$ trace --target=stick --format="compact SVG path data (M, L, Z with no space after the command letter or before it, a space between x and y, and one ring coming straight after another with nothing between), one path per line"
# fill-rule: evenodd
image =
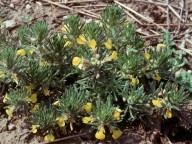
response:
M151 29L150 30L151 32L157 35L159 35L159 33Z
M181 0L182 4L181 5L181 9L180 16L182 19L183 11L185 4L184 0ZM180 30L181 20L180 18L179 24L179 28ZM185 20L184 21L185 23Z
M71 7L78 8L83 8L96 7L106 7L108 5L83 5L79 6L73 6Z
M164 136L166 139L168 143L168 144L172 144L172 143L166 134Z
M186 39L187 42L192 45L192 41L188 39Z
M85 134L80 134L66 137L54 140L54 141L46 143L44 144L50 144L61 141L74 138L77 137L87 135L87 133L83 133Z
M168 5L168 8L176 15L174 16L178 17L183 23L184 21L180 16L173 8L172 6Z
M165 13L167 13L167 11L165 10L166 9L160 6L156 6Z
M163 6L167 6L168 5L163 3L150 1L142 0L135 0L135 2L140 2L152 4L157 5ZM169 4L171 5L171 6L177 9L181 9L181 8L174 5ZM184 9L182 10L186 11L188 10Z
M76 0L72 0L74 1L67 1L66 3L64 2L59 2L57 3L64 4L68 4L81 3L91 2L95 2L95 0L82 0L84 1L80 0L82 1Z
M168 32L170 27L170 23L169 10L169 6L168 8L169 4L169 0L167 0L167 24L168 28L167 26L167 30Z
M185 35L186 34L188 34L192 32L192 30L187 31L189 30L185 31L185 32L178 35L173 36L173 38L174 38Z
M184 6L184 0L181 0L181 4L180 17L182 18ZM179 31L181 27L181 19L179 19L179 24L176 32L175 35L178 34ZM185 21L185 20L184 19L184 21Z
M127 14L133 19L141 25L142 25L142 23L130 13L128 11L124 10L126 14Z
M134 10L125 5L121 3L116 0L114 0L114 2L121 6L122 7L123 7L129 11L130 11L138 16L144 20L148 22L153 22L153 19L149 18L147 18L144 16L140 14Z
M129 11L130 11L138 16L144 20L148 22L150 22L154 24L158 27L162 29L162 30L166 30L164 28L153 22L153 19L144 17L144 16L140 14L134 10L117 1L118 0L114 0L114 2L121 6L122 7L123 7Z
M106 8L96 8L98 9L93 9L89 11L92 12L101 11L105 9Z
M166 24L142 24L140 25L147 26L157 26L155 25L163 26L167 27L168 25ZM188 23L186 24L181 24L181 26L192 26L192 23ZM177 24L169 24L169 27L170 26L177 27L179 25Z
M189 7L186 1L184 3L184 6L187 10L185 16L185 23L187 22L188 16L188 11L189 13L188 8Z
M176 47L184 51L191 56L192 56L192 52L191 54L190 50L186 49L176 45Z
M99 18L101 17L97 14L87 10L82 10L93 15Z
M0 0L0 5L4 6L4 2L3 4Z
M154 37L158 37L162 35L163 34L157 34L159 35L155 35L143 36L142 38L146 39Z
M40 0L54 5L55 5L62 8L76 12L84 15L92 17L98 19L100 19L100 17L97 17L97 16L86 13L85 12L74 9L71 8L65 5L62 5L58 3L50 1L51 0Z
M136 30L136 32L145 36L150 36L146 33L142 32L138 30Z

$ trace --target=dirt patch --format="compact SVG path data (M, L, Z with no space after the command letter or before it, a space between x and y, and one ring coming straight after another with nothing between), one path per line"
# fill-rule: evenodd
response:
M3 144L24 144L28 143L33 144L38 144L43 143L40 138L40 137L32 135L30 130L29 127L26 122L26 118L18 118L14 120L10 121L8 121L8 119L4 117L2 117L0 123L0 139L1 137L0 143Z

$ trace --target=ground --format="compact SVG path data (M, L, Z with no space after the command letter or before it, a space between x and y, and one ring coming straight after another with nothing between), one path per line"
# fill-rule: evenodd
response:
M192 1L188 0L171 0L173 1L165 0L157 1L137 0L95 0L52 0L0 0L0 7L6 8L3 15L4 22L10 33L14 34L15 30L23 24L27 23L31 24L37 20L45 20L52 30L59 30L63 23L63 19L69 14L78 14L88 21L92 19L97 20L99 19L99 15L104 8L109 4L114 2L123 8L124 8L128 21L136 24L138 34L146 40L146 44L149 45L156 46L161 41L161 37L163 30L168 30L172 35L176 44L176 49L186 52L186 57L191 63L192 50L192 28L191 30L192 22ZM120 139L115 141L107 140L103 142L93 141L95 135L82 135L78 134L74 136L69 136L59 140L56 143L98 143L102 144L107 143L127 144L148 143L158 143L169 144L173 143L177 144L184 143L192 143L192 105L188 105L184 107L182 112L177 114L181 117L180 119L174 118L160 125L158 121L154 119L155 124L147 127L140 123L136 122L124 130L124 134ZM35 136L31 134L30 127L26 122L26 118L21 116L16 117L10 121L7 118L4 112L2 103L0 103L1 112L0 123L0 144L23 144L27 143L34 144L43 143L41 136ZM191 69L190 63L187 68ZM3 91L3 86L1 86L1 91ZM2 98L1 94L0 101Z

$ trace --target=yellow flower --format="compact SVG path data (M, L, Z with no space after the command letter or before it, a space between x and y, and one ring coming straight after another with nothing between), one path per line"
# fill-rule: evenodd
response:
M144 55L147 60L149 60L151 56L149 53L145 53Z
M39 64L41 66L50 66L51 64L49 62L45 61L40 61Z
M112 49L112 43L110 39L109 39L105 42L104 43L105 47L108 49Z
M79 36L80 37L76 39L76 42L81 45L86 44L86 40L84 34L82 34Z
M159 108L163 107L162 106L161 101L158 99L154 100L152 100L153 105Z
M26 89L28 94L31 94L32 92L33 86L31 85L27 86L25 86Z
M3 22L3 20L0 16L0 26Z
M91 112L92 108L92 103L88 102L90 103L85 104L83 107L83 108L87 113Z
M129 22L127 19L124 23L125 26L128 26Z
M18 78L16 73L12 73L12 77L11 75L12 79L16 82L17 85L18 83Z
M91 116L89 117L84 117L82 118L82 122L86 124L90 122L93 122L94 120L95 119Z
M112 132L113 134L112 135L113 139L117 139L121 136L123 132L120 130L113 129Z
M8 99L8 95L6 94L3 100L3 103L6 103Z
M116 60L118 59L117 52L115 51L113 51L112 56L111 54L110 58L115 61Z
M157 47L157 51L160 51L160 49L166 47L166 45L164 44L158 44Z
M55 106L60 106L60 101L58 101L60 100L56 101L52 104Z
M87 42L88 47L93 48L91 49L95 49L97 43L96 42L94 39L91 40Z
M65 32L68 30L66 25L64 26L59 29Z
M100 140L106 139L105 138L104 130L101 129L97 131L95 135L96 138Z
M32 113L36 112L39 108L39 104L40 103L34 105L34 107L29 111Z
M26 54L25 50L23 49L19 49L18 51L17 49L16 56L20 55L25 56Z
M166 112L166 116L167 118L171 118L172 116L172 112L170 108L167 108Z
M60 127L64 127L65 125L65 121L63 117L62 118L58 118L57 121L57 123Z
M72 61L72 65L74 66L78 66L82 60L82 58L78 57L74 57Z
M162 78L158 75L152 78L156 79L155 80L159 82L161 79Z
M50 142L54 141L55 138L53 134L51 133L47 135L44 137L44 139L45 141Z
M32 125L32 131L31 129L32 133L37 133L37 128L40 126L38 125Z
M14 115L12 114L14 109L15 109L15 106L13 106L7 109L6 110L6 114L10 117L12 117Z
M121 113L120 115L121 111L120 109L116 109L112 117L117 120L120 120L121 116Z
M2 71L0 71L0 78L3 77L5 77L6 76L4 72Z
M29 53L32 55L34 52L34 50L29 50Z
M33 102L31 103L36 103L37 101L37 94L35 93L31 95L27 100L28 101Z
M137 84L139 84L139 79L133 77L129 78L131 79L131 85L134 86Z
M71 41L67 41L64 45L64 47L66 47L72 45L72 42Z
M50 96L50 91L47 87L43 89L43 94L46 96Z

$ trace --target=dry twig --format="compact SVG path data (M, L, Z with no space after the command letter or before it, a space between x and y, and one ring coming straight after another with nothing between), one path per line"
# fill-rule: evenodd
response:
M153 22L153 19L149 18L146 17L137 12L129 7L123 4L116 0L113 1L122 7L128 10L129 11L130 11L144 20L148 22Z
M169 0L167 0L167 29L169 32L170 25L170 21L169 10L169 6L168 8L169 4Z
M130 17L141 25L142 25L142 23L130 13L128 11L124 10L125 13Z
M135 2L140 2L152 4L162 6L166 6L168 5L163 3L150 1L142 0L135 0ZM174 5L169 4L171 5L171 6L177 9L181 9L181 8ZM186 11L188 10L184 9L182 10Z
M172 6L168 5L168 7L175 15L177 17L183 22L185 21L181 18L183 17L179 17L181 16L174 10Z
M80 0L82 1L77 0L73 0L73 1L62 2L58 2L58 3L63 4L68 4L81 3L94 2L96 1L94 0Z
M82 136L87 135L87 133L83 133L83 134L74 135L62 138L54 140L54 141L46 143L46 144L50 144L62 141L69 139L70 139Z
M62 8L76 12L93 18L99 19L101 17L98 17L94 15L81 11L71 8L65 5L63 5L59 3L50 1L51 0L40 0L46 2L50 4L58 6L58 7Z
M155 24L155 25L163 30L166 30L164 28L155 23L154 23L153 19L149 18L146 17L140 14L134 10L123 4L116 0L113 1L122 7L128 10L129 11L130 11L144 20L151 23Z

